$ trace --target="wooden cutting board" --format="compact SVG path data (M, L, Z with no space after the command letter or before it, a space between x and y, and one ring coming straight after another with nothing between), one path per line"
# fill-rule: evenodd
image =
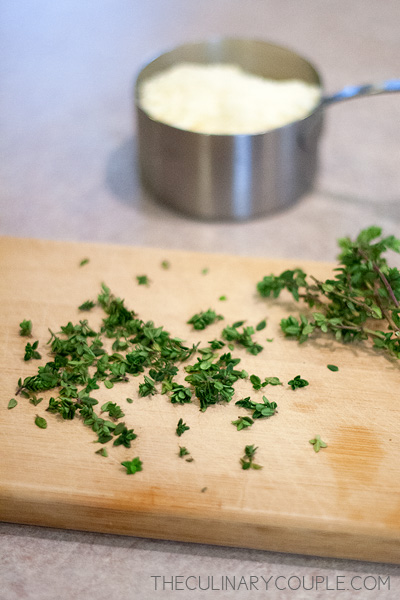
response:
M330 275L330 265L125 247L4 238L0 240L0 344L1 406L0 518L5 521L194 542L377 561L400 563L400 451L399 364L361 345L342 345L327 337L318 337L302 345L283 337L279 328L280 318L299 311L287 295L277 302L256 297L256 284L264 275L299 266L321 278ZM184 406L171 404L166 395L139 398L137 389L143 375L108 390L103 386L91 394L102 403L111 400L123 406L126 424L138 434L130 449L110 447L108 458L97 455L96 435L77 418L69 422L45 411L50 393L39 394L45 399L36 407L15 393L18 378L35 374L38 365L50 360L46 348L49 332L87 316L94 328L99 325L102 315L100 307L84 315L76 309L86 299L96 299L102 281L144 320L150 320L190 343L218 338L223 327L243 318L251 326L266 318L268 327L254 336L265 349L256 357L239 348L232 353L241 359L240 366L251 374L279 377L285 384L255 392L247 379L238 381L234 401L200 412L197 400ZM233 404L244 396L263 397L278 403L278 413L238 432L230 421L249 413ZM43 361L23 361L26 338L19 336L19 323L25 318L33 321L33 340L39 340ZM210 308L224 315L225 319L198 333L185 322L195 313ZM246 445L257 445L257 461L264 469L243 471L239 462ZM120 463L139 455L144 471L128 476ZM299 374L310 382L308 387L292 391L286 382ZM316 454L308 441L319 434L329 447ZM181 438L174 433L180 417L191 427ZM186 446L194 460L189 463L178 456L179 446ZM40 429L33 423L37 413L47 419L48 429ZM148 275L150 286L137 285L136 275ZM6 406L13 396L19 404L10 411ZM163 259L171 262L168 271L160 267ZM328 363L338 365L339 372L327 370ZM91 259L80 268L81 259Z

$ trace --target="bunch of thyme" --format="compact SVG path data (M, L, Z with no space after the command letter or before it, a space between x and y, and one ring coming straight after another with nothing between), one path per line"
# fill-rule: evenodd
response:
M361 231L354 242L348 237L339 239L340 254L338 258L339 262L333 278L322 281L313 276L309 276L301 269L286 270L278 276L272 275L266 276L256 285L260 296L277 298L284 289L291 293L296 301L302 300L311 308L316 309L311 318L301 313L299 317L291 316L281 320L281 328L285 335L297 338L301 344L316 330L332 333L339 341L371 340L375 348L382 349L396 358L400 358L400 273L397 268L389 266L383 254L389 250L400 253L400 240L393 236L383 237L380 227L373 226Z

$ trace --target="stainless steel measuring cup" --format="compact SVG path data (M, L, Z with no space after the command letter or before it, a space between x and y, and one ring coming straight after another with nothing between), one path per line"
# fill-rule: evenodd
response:
M230 38L219 38L203 42L187 44L160 55L141 70L135 83L135 105L138 129L139 167L143 183L160 201L190 216L210 220L244 220L286 208L311 189L318 167L318 142L323 128L324 108L332 103L360 96L400 90L400 81L392 80L381 85L350 86L331 96L323 97L312 113L305 118L275 129L255 134L226 135L198 133L180 129L152 119L139 104L139 90L141 83L150 77L180 62L207 64L214 63L229 63L238 65L248 72L267 78L280 80L297 79L323 87L320 75L310 62L288 49L262 41Z

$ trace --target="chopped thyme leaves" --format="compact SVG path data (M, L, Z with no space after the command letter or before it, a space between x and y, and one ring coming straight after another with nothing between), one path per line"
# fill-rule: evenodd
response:
M176 429L176 433L179 437L186 431L190 429L190 427L185 424L187 423L184 423L182 418L180 418L177 425Z
M262 466L254 463L255 454L258 448L253 445L246 445L244 455L240 460L241 465L243 470L253 469L257 470L262 469Z
M259 390L263 387L270 385L275 386L279 385L283 385L283 384L278 377L266 377L263 382L262 380L261 382L261 378L255 375L251 375L250 377L250 381L252 385L255 390Z
M157 392L155 385L155 381L151 378L145 375L144 378L144 383L139 384L139 396L143 397L156 394Z
M187 322L188 324L192 324L195 330L204 330L208 326L219 320L223 320L224 317L222 315L218 315L214 310L210 309L206 311L202 311L196 314L190 318Z
M339 367L335 365L331 364L329 364L328 363L327 368L330 370L334 372L337 372L339 369Z
M229 342L233 342L234 341L238 344L244 346L249 354L256 355L262 351L263 347L252 339L252 335L256 332L252 326L243 327L243 326L244 321L239 321L230 326L225 327L222 332L222 337ZM237 328L242 327L241 332Z
M100 455L104 457L107 457L108 455L107 449L104 447L102 448L101 448L95 452L95 453Z
M23 320L20 324L20 333L19 331L20 336L26 336L30 337L32 333L32 322L29 320Z
M288 384L292 390L295 390L309 385L309 384L308 380L302 379L300 375L298 375L288 382Z
M95 304L93 301L89 300L81 304L78 308L81 311L88 311L92 310L95 306Z
M120 464L125 467L127 475L128 474L134 474L137 472L142 471L142 461L138 458L140 457L136 457L130 461L125 461Z
M24 361L27 361L33 359L37 359L35 360L41 359L41 356L37 349L39 342L35 341L32 345L29 343L26 344L25 349Z
M113 440L113 445L116 446L122 445L127 448L131 448L131 443L137 436L133 431L133 429L128 429L121 423L123 426L121 431L116 428L114 431L114 435L119 435Z
M252 418L255 419L268 418L272 416L276 413L277 406L276 402L269 402L267 398L263 395L263 403L251 400L249 396L245 398L236 402L235 405L244 408L248 409L253 411Z
M31 393L31 395L28 394L29 400L29 402L35 406L36 406L41 402L43 401L43 397L38 398L35 394Z
M81 260L79 264L80 267L84 266L89 263L89 258L85 258Z
M149 280L147 275L140 275L136 276L136 277L138 284L138 285L142 285L149 286L150 281Z
M236 425L237 430L239 431L253 425L254 421L249 417L245 416L239 416L237 420L231 422L235 427Z
M316 453L318 453L319 452L321 448L326 448L327 446L327 444L323 441L322 440L319 435L316 435L314 439L309 440L309 443L313 445L313 448Z
M15 408L13 407L17 406L18 402L15 398L11 398L9 402L7 408L10 409Z
M110 401L107 402L101 406L101 412L108 412L108 413L111 418L118 419L124 416L124 414L120 406L115 403L114 403Z
M176 403L180 404L191 403L192 391L190 387L186 387L182 385L176 383L172 383L171 396L170 394L171 403L176 404Z

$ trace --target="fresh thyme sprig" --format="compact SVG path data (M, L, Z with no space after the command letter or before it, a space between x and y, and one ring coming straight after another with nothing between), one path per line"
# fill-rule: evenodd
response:
M334 335L337 339L345 342L370 339L375 348L382 349L396 358L400 358L400 273L398 269L390 267L382 253L391 250L400 254L400 240L393 236L383 237L380 227L372 226L360 232L354 242L348 237L339 240L340 251L339 262L333 278L322 281L313 276L308 276L300 269L287 270L277 276L273 275L266 276L257 285L258 293L264 297L278 297L285 288L296 301L302 300L311 308L317 308L311 318L301 313L298 318L292 315L281 321L281 328L286 336L295 337L302 343L316 330Z

